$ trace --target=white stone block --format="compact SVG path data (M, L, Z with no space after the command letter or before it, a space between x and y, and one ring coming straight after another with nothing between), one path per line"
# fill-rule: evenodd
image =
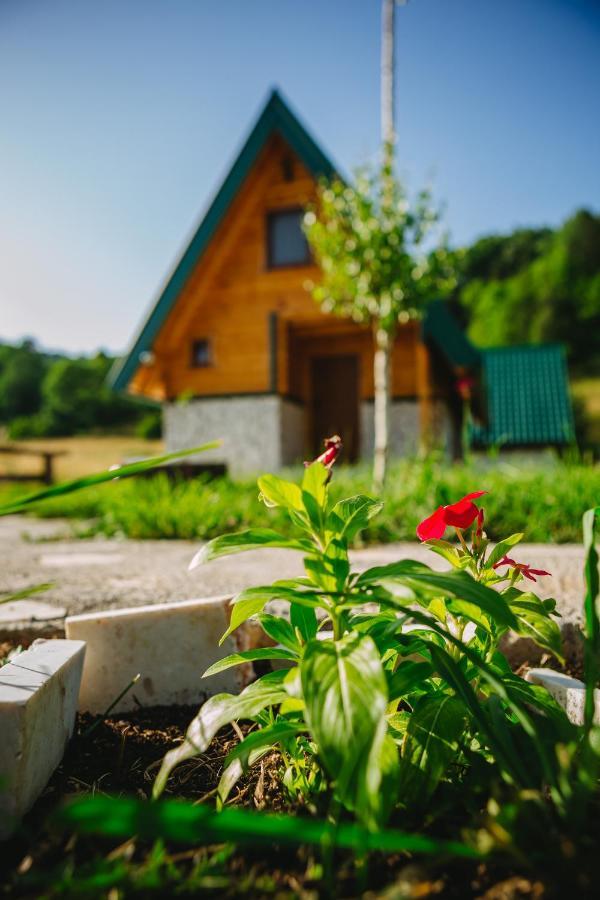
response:
M73 731L85 649L84 642L57 639L36 641L29 650L22 653L0 668L0 838L5 838L11 833L22 816L33 804L45 786L62 758L65 747Z
M584 721L585 697L585 684L579 680L547 668L535 668L526 673L526 680L531 683L543 685L566 712L569 719L573 724L582 725ZM600 725L600 690L595 689L595 703L594 722Z
M224 691L238 693L254 675L251 664L234 667L207 679L202 679L203 672L215 661L246 647L243 629L239 629L219 647L219 641L228 626L231 610L229 597L213 597L187 601L153 605L73 616L66 619L66 637L87 641L87 649L78 709L95 713L103 713L139 672L141 677L114 708L115 712L128 711L142 706L198 704L208 696Z

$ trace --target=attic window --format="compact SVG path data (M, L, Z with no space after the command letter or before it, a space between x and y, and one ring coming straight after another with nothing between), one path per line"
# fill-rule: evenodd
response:
M310 257L308 245L302 229L303 210L299 208L270 212L267 217L267 264L270 269L282 267L306 264L310 261Z
M282 177L285 182L290 182L294 180L294 167L293 160L291 156L283 156L281 163Z
M212 357L210 343L208 339L200 339L192 341L191 356L191 366L194 368L198 368L210 366L212 363Z

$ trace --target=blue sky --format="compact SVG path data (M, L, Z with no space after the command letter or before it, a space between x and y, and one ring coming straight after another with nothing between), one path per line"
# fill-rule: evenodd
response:
M379 136L380 0L102 0L0 0L0 338L13 340L28 333L48 347L77 351L124 350L227 168L271 87L277 85L333 159L347 172L376 153ZM432 175L436 196L446 204L446 223L455 244L521 225L558 224L580 206L600 209L600 3L596 0L414 0L397 11L397 123L400 170L416 188Z

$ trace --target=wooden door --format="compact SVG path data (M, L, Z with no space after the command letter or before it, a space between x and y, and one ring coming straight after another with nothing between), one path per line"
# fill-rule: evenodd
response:
M343 459L352 462L358 458L359 448L359 359L357 355L328 356L313 357L311 367L311 414L313 451L316 456L323 451L323 439L334 434L339 434L343 443Z

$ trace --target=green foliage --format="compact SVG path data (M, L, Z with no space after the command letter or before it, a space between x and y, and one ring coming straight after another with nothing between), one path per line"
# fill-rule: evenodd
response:
M25 342L21 346L16 348L0 347L0 396L0 421L9 421L19 416L30 416L38 411L41 400L41 383L48 364L44 357L34 351L30 343Z
M255 547L289 547L303 553L305 576L243 590L234 600L231 621L224 638L255 614L282 647L239 652L213 665L205 676L252 660L285 659L290 667L261 677L238 695L220 694L208 699L190 725L184 743L168 753L155 783L154 797L160 796L175 765L205 752L219 729L240 717L257 724L228 760L218 790L223 804L238 779L268 751L279 750L282 782L290 795L312 800L326 792L334 809L342 808L352 813L363 826L375 832L386 823L398 800L405 808L428 805L457 762L464 779L478 756L510 787L541 790L548 784L558 807L565 799L552 745L574 736L563 710L545 693L515 678L497 650L500 639L510 627L560 653L560 632L552 617L553 605L517 588L524 578L522 566L505 563L500 571L493 567L502 552L515 546L523 535L515 533L497 550L492 550L477 513L470 537L461 529L459 546L435 540L431 550L442 552L453 568L441 573L420 562L407 560L352 573L348 557L349 540L368 524L381 505L364 495L334 502L327 469L319 461L306 468L301 485L270 475L259 478L260 497L272 516L278 509L289 519L296 537L288 538L264 527L213 538L194 559L194 565ZM289 620L264 613L266 603L274 599L289 605Z
M16 496L0 504L0 516L10 515L26 511L45 501L71 494L76 493L83 489L118 480L148 471L167 462L186 456L202 452L220 446L220 441L213 441L198 447L150 458L136 462L123 465L113 469L50 486L38 491L22 496Z
M459 288L450 294L458 297L468 317L470 337L480 346L546 342L558 342L566 344L570 362L577 370L592 374L600 370L600 356L596 336L600 328L600 217L581 209L559 229L518 230L509 235L483 238L457 256Z
M357 533L355 517L348 517L346 536L350 544L383 543L399 540L415 540L415 525L433 509L467 493L474 484L484 483L490 494L485 501L490 539L499 540L505 535L526 531L529 540L535 542L578 542L581 538L580 511L594 505L600 495L600 470L595 466L569 461L538 467L489 462L449 465L442 459L434 456L424 460L402 460L392 464L382 497L383 509L372 499L368 508L372 514ZM35 515L77 518L93 521L84 534L124 535L136 539L210 539L225 532L271 527L288 540L294 535L293 522L283 507L268 508L256 502L256 491L251 480L224 478L209 480L205 477L174 482L161 473L148 479L118 482L109 488L91 488L79 494L57 498L35 508ZM331 499L349 504L371 489L370 471L362 467L340 467L330 488ZM0 497L10 497L15 489L3 486Z
M384 169L362 169L351 186L337 179L321 185L317 206L306 213L304 221L305 233L322 272L322 279L313 289L313 295L324 310L362 322L377 322L392 334L400 321L416 316L422 308L440 289L449 290L454 284L450 258L443 244L428 254L423 247L439 218L428 191L421 191L411 204L399 180Z
M160 838L172 841L199 844L233 841L251 844L307 845L344 847L362 853L368 850L392 853L407 852L429 854L445 854L474 859L481 855L458 841L442 841L419 835L393 830L384 830L375 834L356 825L331 823L292 816L262 814L236 809L227 810L217 813L207 805L191 805L169 800L151 804L132 798L111 798L97 795L93 797L78 798L65 807L59 817L60 823L83 833L125 838L135 834L145 838Z
M9 436L13 439L36 437L69 435L84 431L129 429L139 420L139 427L145 430L145 436L156 436L158 411L148 412L148 405L138 400L113 393L107 386L107 378L113 359L101 352L90 358L69 358L40 352L30 340L18 346L0 345L0 422L7 423Z
M162 414L160 410L152 410L144 415L139 421L136 426L135 431L136 436L145 440L161 439L162 435Z

